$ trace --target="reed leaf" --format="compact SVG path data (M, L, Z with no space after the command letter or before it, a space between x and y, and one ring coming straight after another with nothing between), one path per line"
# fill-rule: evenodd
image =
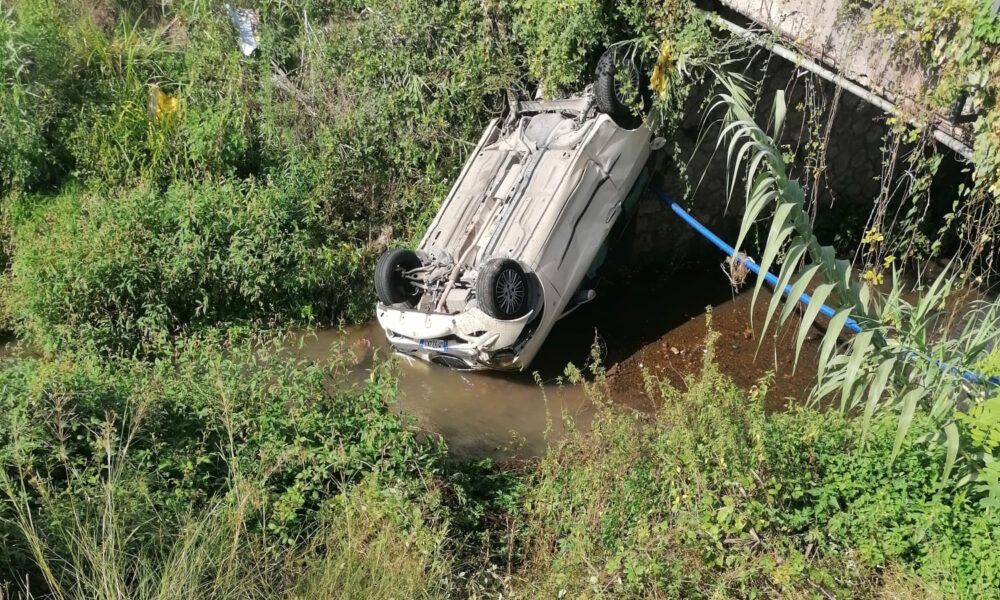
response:
M819 315L822 306L827 302L835 288L835 284L829 283L823 283L818 285L812 296L812 301L805 309L796 340L794 357L793 372L797 367L799 358L801 355L802 349L809 332L814 325Z

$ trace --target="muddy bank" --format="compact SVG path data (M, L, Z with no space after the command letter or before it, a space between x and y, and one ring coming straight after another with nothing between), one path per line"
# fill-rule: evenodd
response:
M807 397L816 372L818 345L822 333L817 331L810 333L796 368L794 353L796 330L792 325L777 332L773 329L761 340L760 331L766 316L766 298L759 300L751 327L751 295L744 293L712 309L711 329L719 335L715 345L715 360L720 370L729 376L742 388L749 389L757 384L769 373L773 374L765 399L765 409L772 411L784 409L791 402L801 402ZM609 369L609 382L613 397L634 404L655 404L646 396L643 386L643 371L669 379L672 384L682 389L686 386L686 379L698 373L702 367L709 332L706 317L702 314L669 331Z

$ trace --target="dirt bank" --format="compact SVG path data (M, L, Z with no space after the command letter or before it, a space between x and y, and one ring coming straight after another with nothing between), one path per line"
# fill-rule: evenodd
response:
M617 401L639 407L650 407L643 388L642 370L667 377L676 385L683 386L685 378L701 369L707 335L705 308L712 307L712 329L719 334L716 350L716 359L721 369L742 386L750 388L769 372L774 372L774 381L766 397L768 409L782 409L790 398L802 399L806 396L815 371L820 332L812 332L807 339L798 367L793 374L795 329L787 326L775 337L774 327L758 347L769 294L762 291L752 325L750 317L751 292L734 290L723 271L703 268L696 270L636 274L610 280L599 289L598 299L561 322L553 333L533 367L545 374L556 372L569 361L581 365L587 358L587 350L596 339L608 368L610 389Z
M751 301L750 294L742 294L712 309L712 330L719 334L715 349L715 359L721 370L746 389L756 385L769 371L775 375L766 397L765 406L768 410L779 410L787 406L789 401L800 401L807 397L815 373L818 333L809 334L797 368L793 370L795 335L793 327L784 328L776 337L773 331L760 342L759 333L766 315L766 299L758 302L753 327L750 323ZM701 370L708 334L707 321L703 313L666 333L609 369L609 382L613 396L620 400L635 403L641 398L649 402L643 389L643 370L667 378L676 386L685 387L685 379Z

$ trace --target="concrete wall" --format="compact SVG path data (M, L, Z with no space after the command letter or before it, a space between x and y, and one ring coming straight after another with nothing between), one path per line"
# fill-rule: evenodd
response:
M780 41L849 80L888 100L908 114L921 115L921 120L933 122L937 128L971 146L972 131L969 126L956 126L950 123L948 114L930 113L918 102L922 91L930 85L927 73L912 61L893 53L893 40L872 34L870 23L870 10L864 8L848 9L849 0L717 0L717 4L734 11L777 36ZM850 0L851 4L858 5L857 0Z
M816 207L819 225L826 230L848 225L843 220L846 214L863 219L881 190L884 138L888 133L883 112L848 94L837 94L834 86L773 56L768 62L754 62L747 73L762 83L758 104L758 122L767 123L776 91L785 90L789 110L781 142L795 158L791 172L811 192L815 182L804 180L808 137L802 134L807 116L801 106L810 94L826 107L813 113L813 117L825 135L831 117L825 164L818 186ZM706 97L710 98L716 92L707 87L696 91L690 97L685 120L667 146L671 155L655 182L688 207L694 216L721 235L734 241L743 211L745 188L740 184L728 206L726 147L716 149L718 126L711 130L699 147L698 142ZM667 213L656 194L647 194L640 204L630 252L634 263L665 263L724 258L697 237L673 213ZM680 150L673 151L675 141Z
M879 108L763 49L737 69L759 84L757 123L767 123L776 90L786 90L788 113L781 143L794 157L791 173L805 187L821 242L834 245L843 258L851 258L877 203L889 214L903 214L911 207L904 156L916 150L890 135L886 122L889 116ZM716 5L722 4L772 29L787 44L895 102L905 104L923 83L919 75L890 60L886 41L871 38L864 27L865 15L845 20L841 0L717 0ZM718 126L708 132L702 145L697 144L706 106L718 92L709 85L691 94L685 119L667 145L670 156L653 182L679 200L695 217L729 241L735 241L744 208L745 188L739 186L727 206L726 147L716 149ZM628 247L618 253L625 271L653 264L668 268L689 263L721 263L725 257L664 207L657 195L650 193L641 202ZM926 195L912 198L927 219L926 235L933 235L943 215L949 211L960 183L969 183L968 163L935 141L931 146L944 159ZM822 175L817 183L804 168L808 156L807 115L818 121L824 134L831 118ZM812 110L802 110L810 97L820 105ZM967 133L952 128L949 133L959 136ZM893 164L893 172L883 172L885 164Z

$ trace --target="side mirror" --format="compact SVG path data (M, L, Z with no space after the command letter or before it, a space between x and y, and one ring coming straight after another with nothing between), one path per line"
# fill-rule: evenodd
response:
M657 151L665 147L666 143L666 139L662 137L656 137L651 141L650 145L651 151Z

